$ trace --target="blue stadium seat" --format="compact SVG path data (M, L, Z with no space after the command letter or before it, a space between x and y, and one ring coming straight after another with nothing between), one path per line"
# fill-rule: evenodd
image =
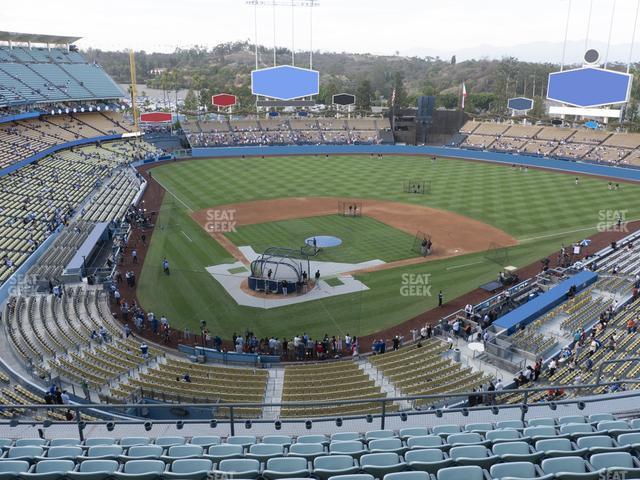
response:
M401 454L405 452L407 448L403 444L401 440L397 438L381 438L383 439L371 440L368 445L370 453L391 452Z
M7 460L5 461L0 461L0 480L10 480L17 479L19 473L27 472L30 467L29 461L17 460Z
M590 423L594 423L596 424L602 421L611 421L615 420L615 418L613 414L607 413L600 413L598 414L593 414L588 417L589 424Z
M571 437L582 436L596 433L591 425L587 423L569 423L560 426L560 434L563 435L569 434Z
M505 421L500 421L496 422L496 428L499 429L521 429L525 428L525 423L519 420L503 420Z
M329 479L327 480L375 480L373 476L369 474L353 474L349 475L341 475L329 477Z
M364 454L368 453L368 450L364 448L362 442L358 441L340 441L338 442L332 442L329 446L329 450L330 454L346 454L358 459Z
M361 440L362 438L360 434L356 432L338 432L332 434L330 440L331 442L344 441L350 441Z
M128 450L127 455L123 455L119 458L123 461L135 460L144 459L159 459L162 455L164 451L163 447L156 445L137 445L131 446Z
M83 452L82 448L78 446L54 446L47 449L46 455L45 459L67 459L74 460L78 457L82 456Z
M634 433L624 433L617 436L617 441L619 445L623 446L628 446L636 450L640 450L640 433Z
M493 454L499 456L502 462L527 462L536 463L544 456L543 452L534 451L529 443L522 441L517 441L513 442L503 442L494 444L492 448Z
M19 473L19 479L57 480L64 478L67 472L72 471L75 467L74 461L70 460L43 460L38 462L26 473Z
M405 440L410 437L419 436L426 436L430 434L429 429L425 427L414 427L410 428L406 428L400 429L399 434L401 438Z
M560 457L544 459L541 464L542 471L546 475L553 474L555 479L562 480L595 480L599 478L598 472L594 471L587 461L579 457L570 456L568 457Z
M132 460L125 463L122 471L117 471L112 474L113 478L124 480L153 480L160 479L165 469L165 463L160 460Z
M189 443L195 445L201 446L206 449L213 445L217 445L221 443L221 438L218 436L195 436L191 438Z
M311 461L320 456L326 455L327 453L323 444L317 443L318 444L310 443L297 443L292 445L289 449L289 456L305 458L306 460Z
M448 454L457 466L473 465L477 465L483 468L487 469L492 465L496 463L500 460L500 457L485 447L480 445L470 445L466 446L452 447Z
M282 457L278 458L272 458L267 461L265 470L262 473L262 477L268 480L272 480L286 478L305 478L309 476L308 463L305 458L287 457Z
M534 418L536 419L531 419L527 421L527 425L528 427L549 426L555 426L556 424L555 420L552 418Z
M612 452L610 453L601 453L592 455L589 460L594 469L600 472L606 472L605 478L615 478L619 477L628 478L640 478L640 463L637 458L626 452Z
M208 478L209 473L213 468L213 463L207 459L180 459L174 461L171 465L170 469L164 472L163 478L167 479L184 480L203 480Z
M437 480L485 480L485 476L483 472L483 469L478 466L458 466L454 467L450 467L441 469L437 472Z
M24 460L29 462L33 462L38 457L42 457L44 450L41 446L15 446L10 448L3 454L2 458L13 460Z
M40 446L44 447L48 443L46 439L36 438L26 438L24 439L17 439L15 442L15 446Z
M407 465L402 461L400 456L394 453L376 453L372 454L365 454L360 459L361 470L372 475L376 478L381 478L388 473L392 473L405 470Z
M224 475L225 477L240 478L247 478L252 479L257 478L260 474L260 462L254 459L225 459L220 462L217 467L216 472L218 474Z
M296 443L320 443L324 445L328 444L327 438L323 435L302 435L297 438Z
M589 436L580 437L575 440L579 449L587 449L589 454L602 453L620 451L627 451L631 449L631 445L619 445L614 439L607 435L587 435Z
M258 444L250 445L249 451L246 455L247 458L252 458L264 463L270 458L280 457L284 455L284 446L277 444L267 444L262 443Z
M119 443L123 448L126 448L134 446L147 445L151 443L149 437L123 437Z
M87 458L100 459L116 459L123 454L123 448L119 445L97 445L89 448L86 455Z
M485 434L486 439L492 442L509 441L517 440L521 438L521 435L519 431L515 429L499 429L490 431Z
M434 435L428 435L424 436L409 437L407 440L407 445L410 449L425 448L440 448L444 446L444 442L441 436Z
M93 438L87 439L84 442L84 446L89 447L103 445L113 445L117 443L115 438L109 437L97 437Z
M407 471L401 472L391 473L384 476L384 480L430 480L430 476L428 473L419 471Z
M365 441L369 441L379 439L391 438L395 437L395 435L393 431L387 430L375 430L373 431L367 431L365 434Z
M451 425L437 425L432 428L432 433L435 435L440 435L447 436L450 434L460 433L462 428L458 425L449 424Z
M470 424L466 424L464 428L465 432L474 432L483 433L488 432L494 430L494 426L490 423L472 423Z
M113 473L117 471L119 467L119 463L114 460L86 460L79 464L79 467L75 470L66 474L70 480L106 480L111 478Z
M580 415L570 415L572 416L567 416L559 417L557 423L560 425L572 424L585 423L587 422L587 420L584 416Z
M179 459L195 458L203 456L203 448L198 445L174 445L169 447L167 451L167 455L161 458L165 461L170 462Z
M224 460L229 459L233 459L242 458L243 454L243 445L225 444L220 445L214 445L210 447L206 456L216 464Z
M527 438L534 442L538 440L550 438L554 438L558 436L555 427L549 426L536 426L532 427L528 427L523 430L523 438Z
M261 443L266 444L270 444L281 445L287 449L292 443L292 437L285 435L268 435L261 438Z
M352 457L348 455L331 455L329 456L323 456L315 458L313 462L313 476L318 478L321 480L326 480L330 477L338 475L345 475L354 474L359 472L359 467L356 460Z
M621 420L605 420L597 423L597 431L602 432L606 432L615 435L619 433L625 433L625 431L631 429L630 425L626 422Z
M447 437L447 444L452 446L461 445L489 445L490 441L486 440L478 433L473 433L469 432L465 433L452 434Z
M227 444L232 445L241 445L244 449L248 449L250 445L256 444L257 440L255 436L244 435L242 436L229 436L226 441Z
M186 439L181 436L168 436L164 437L160 437L156 438L154 444L158 445L162 447L167 448L172 446L183 445L186 443Z
M50 448L51 447L66 446L76 446L81 445L81 443L78 439L72 438L55 438L57 439L52 439L49 443Z
M544 452L546 458L568 456L584 456L588 452L586 448L581 450L574 449L574 446L570 440L565 438L559 438L555 439L548 439L537 441L534 448L538 451Z
M453 466L453 462L442 450L434 449L419 449L417 450L410 450L405 455L405 461L408 467L412 470L423 471L435 475L439 469Z
M554 478L553 474L544 475L537 465L530 462L511 462L509 463L494 464L490 469L490 475L493 480L506 479L541 479L550 480Z

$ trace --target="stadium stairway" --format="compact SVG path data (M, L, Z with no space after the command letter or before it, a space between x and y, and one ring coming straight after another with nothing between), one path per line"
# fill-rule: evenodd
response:
M357 363L358 367L363 370L380 390L385 393L388 398L398 397L402 396L402 393L392 382L365 357L360 359ZM407 401L402 401L400 402L396 402L400 409L407 409L411 408L411 403Z
M282 397L284 381L284 370L279 368L273 368L268 370L268 376L265 391L265 403L271 403L275 404L282 401ZM279 418L282 409L278 406L273 406L272 408L263 408L263 418L268 419L275 419Z

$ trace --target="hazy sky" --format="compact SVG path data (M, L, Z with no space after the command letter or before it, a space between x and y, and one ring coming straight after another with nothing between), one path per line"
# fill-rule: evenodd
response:
M320 5L314 9L314 48L326 51L346 51L363 53L392 54L396 51L408 55L423 55L432 51L450 54L480 46L504 47L540 41L563 42L568 0L319 0ZM243 0L69 0L53 2L49 0L11 1L11 8L3 9L0 29L20 32L70 34L84 37L80 45L108 49L136 48L151 51L171 51L177 46L205 45L210 46L223 42L244 39L253 39L254 9ZM595 41L607 41L613 0L572 0L572 18L569 30L569 40L579 41L585 39L589 6L593 4L592 23L590 37ZM637 0L617 0L612 44L628 44L631 39ZM276 8L277 44L291 47L291 7ZM258 10L259 26L258 41L267 45L273 45L273 10L271 6L260 6ZM301 7L296 10L297 27L295 33L296 48L309 48L309 8ZM291 0L276 0L285 4ZM487 48L487 55L495 54Z

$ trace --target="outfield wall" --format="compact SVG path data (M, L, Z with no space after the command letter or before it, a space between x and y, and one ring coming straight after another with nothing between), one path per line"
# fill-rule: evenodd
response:
M611 166L534 156L471 150L449 147L386 145L303 145L298 146L238 147L222 147L192 148L192 154L193 158L216 157L307 155L318 155L333 154L338 155L361 154L419 155L457 158L498 163L522 165L557 170L582 174L603 176L628 181L640 181L640 169Z

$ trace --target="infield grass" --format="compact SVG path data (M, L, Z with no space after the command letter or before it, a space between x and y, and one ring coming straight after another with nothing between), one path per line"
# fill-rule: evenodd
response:
M595 233L603 218L625 210L625 220L640 219L640 186L625 184L617 191L608 191L606 180L584 176L576 187L573 175L531 169L523 173L506 166L460 160L440 159L434 163L421 157L386 156L382 159L365 156L332 156L328 158L302 157L211 159L164 164L153 169L151 174L168 189L139 282L138 293L142 305L159 315L166 314L175 329L186 326L197 332L200 319L205 319L210 330L224 337L249 329L260 335L290 336L304 331L313 335L340 334L362 335L395 325L437 305L437 292L442 288L446 302L496 277L500 267L486 259L483 252L394 269L363 274L357 277L370 289L357 293L270 310L239 307L206 271L205 266L236 261L189 216L192 211L217 205L269 198L312 196L359 197L412 203L453 211L493 225L518 238L520 244L509 249L510 263L518 267L537 261L560 247ZM405 273L430 274L431 295L406 296ZM402 194L402 181L409 178L424 178L431 181L431 195ZM171 276L162 275L161 264L164 255L171 261ZM293 234L292 229L275 233L269 241Z

